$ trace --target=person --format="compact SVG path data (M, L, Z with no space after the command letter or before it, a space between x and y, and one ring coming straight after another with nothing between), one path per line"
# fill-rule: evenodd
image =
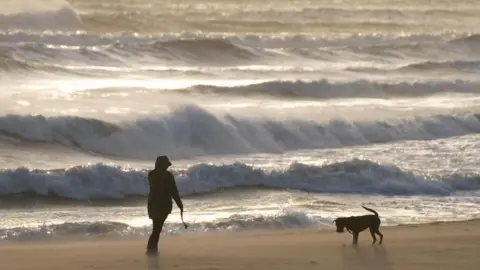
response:
M166 169L172 165L167 156L158 156L155 163L155 168L148 173L149 190L148 203L148 215L152 222L152 231L148 241L146 254L158 254L158 241L166 219L171 212L173 204L172 197L183 214L183 206L173 174Z

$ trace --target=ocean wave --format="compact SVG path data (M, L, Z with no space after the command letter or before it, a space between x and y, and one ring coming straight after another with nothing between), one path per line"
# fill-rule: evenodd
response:
M182 89L176 90L176 93L194 93L243 96L256 95L288 98L311 99L356 98L379 98L402 97L423 97L440 93L471 93L476 94L480 93L480 83L461 80L449 81L383 83L365 80L361 80L349 82L332 82L324 79L316 81L272 81L255 84L229 87L225 87L205 85L199 85L186 89ZM475 62L473 65L478 68L480 64ZM463 65L459 61L457 65Z
M173 64L182 66L199 65L231 65L254 60L258 60L267 55L259 50L240 44L235 44L225 39L196 39L191 40L150 41L150 42L127 44L117 43L97 46L61 45L56 45L33 42L25 42L0 45L0 70L9 71L15 71L24 69L55 72L60 71L71 73L82 69L94 68L95 73L102 67L111 71L126 68L145 70L143 65L154 66L169 66Z
M176 108L170 114L127 122L114 124L100 120L69 116L46 117L41 115L34 116L8 115L0 117L0 135L19 141L28 141L54 143L79 150L105 155L129 158L153 158L159 153L167 154L173 158L184 158L205 155L268 153L278 153L291 150L330 148L407 140L427 140L480 133L480 115L461 115L457 116L443 115L428 117L417 117L412 119L366 122L351 122L335 119L322 123L312 121L290 120L281 121L266 119L253 119L237 117L232 115L217 116L197 106L190 105Z
M472 60L473 61L459 60L453 61L447 61L439 62L429 61L412 64L399 68L399 70L406 71L417 71L415 72L422 71L452 71L477 72L480 68L480 61Z
M320 193L376 194L387 195L433 195L442 196L461 191L475 191L480 189L480 176L456 174L434 177L417 175L403 170L393 165L384 165L366 160L353 159L348 161L332 163L321 166L315 166L298 163L292 163L287 169L269 170L262 170L243 163L236 163L228 165L220 165L198 164L190 167L185 171L174 171L180 193L184 196L212 192L228 188L237 188L244 187L259 188L286 189ZM12 206L12 195L28 194L37 196L44 196L47 200L52 198L60 198L78 200L123 200L131 197L146 196L148 192L148 181L146 177L146 171L135 170L101 164L85 166L80 166L59 170L33 170L24 168L0 170L0 197L9 199Z
M16 57L4 56L0 55L0 72L14 73L16 76L22 73L29 75L33 73L51 74L60 75L72 75L90 77L98 77L108 75L106 74L107 70L103 70L103 73L101 68L83 68L75 66L65 66L57 64L51 64L43 62L39 59L35 60L23 60ZM124 73L128 73L127 69Z
M248 35L240 36L196 34L146 36L132 35L97 35L82 33L62 33L26 34L22 32L1 32L0 58L21 61L32 67L47 69L54 65L60 69L63 64L65 70L72 70L67 67L83 68L92 67L124 67L141 69L145 66L192 66L196 67L245 65L260 64L270 65L274 68L278 66L279 60L284 65L294 64L298 67L298 61L309 61L307 66L321 67L330 69L334 63L344 63L337 68L355 71L356 67L347 64L368 57L373 62L377 61L388 70L387 60L396 61L400 59L415 63L421 60L425 62L435 62L438 54L448 55L447 61L475 61L479 56L476 47L475 35L452 36L444 37L440 35L406 36L351 36L347 38L331 39L298 35L281 37ZM443 66L430 66L430 68L443 68Z
M477 34L473 33L463 37L459 37L449 41L449 43L459 43L464 45L471 44L478 44L480 41L480 34Z
M265 34L219 33L188 32L151 34L114 34L110 33L100 34L77 31L64 32L60 31L48 31L37 33L26 32L19 30L2 31L0 28L0 39L4 45L27 44L42 44L46 46L73 46L88 47L112 45L136 45L175 42L185 42L192 46L198 41L199 45L214 42L228 42L235 45L243 45L251 48L268 49L288 49L302 48L306 49L325 48L373 48L395 49L399 46L411 46L415 48L423 44L430 49L436 44L448 46L449 45L464 47L470 45L475 46L480 39L480 34L475 33L465 34L450 32L435 34L358 34L335 36L296 34Z
M36 31L43 31L47 30L54 31L69 31L81 29L83 25L80 17L74 8L65 1L60 0L58 1L37 1L24 3L26 1L13 1L2 3L3 7L0 13L0 30L9 31L18 29Z
M459 3L455 7L443 5L439 3L432 7L421 3L410 4L405 5L401 4L390 7L376 5L372 6L367 5L355 7L341 3L330 4L322 2L296 1L294 5L277 5L273 0L252 5L246 5L242 3L233 3L227 6L212 2L208 9L187 3L173 11L170 5L162 2L152 3L147 7L140 4L134 5L122 3L90 7L88 11L83 13L82 17L89 29L99 31L131 31L154 32L173 32L188 29L206 32L223 32L227 31L250 32L297 32L301 31L320 32L361 32L400 31L404 32L417 31L427 29L433 32L446 28L461 29L469 29L475 21L478 9L469 4L468 8ZM460 21L464 22L463 28L453 21Z
M263 35L255 34L227 33L185 32L152 35L150 34L115 34L111 33L101 34L89 33L81 31L72 31L68 32L56 31L57 32L47 31L39 33L34 33L18 30L0 31L0 38L4 44L12 44L35 43L47 45L83 46L87 47L120 44L150 44L156 42L185 41L204 40L227 40L234 44L245 44L253 47L274 49L289 48L309 48L353 46L377 46L443 43L441 42L467 44L470 42L475 43L479 40L480 34L459 34L452 32L446 32L438 34L377 34L373 35L363 34L356 34L337 36L307 35L305 34L267 34Z
M21 227L0 229L0 240L5 241L18 241L47 240L96 237L131 237L148 236L151 230L151 226L134 227L122 222L102 221L95 222L70 222L32 227ZM188 233L199 233L225 231L240 231L266 229L280 229L307 228L320 225L329 226L331 221L326 219L322 220L312 218L302 213L292 212L285 212L275 215L264 216L244 215L234 215L230 217L206 222L188 222L189 226ZM167 221L162 232L163 234L170 235L180 234L184 231L181 224L173 223Z
M47 225L36 227L21 227L4 229L0 229L0 239L4 241L14 241L43 240L63 238L67 238L104 236L126 236L134 230L134 229L126 224L118 222L79 222L77 223L66 223Z
M214 58L225 57L225 55L230 56L235 59L250 59L256 57L252 52L254 48L242 48L239 44L235 44L225 39L197 39L193 40L180 40L157 42L153 44L154 47L160 49L165 50L169 50L170 54L174 50L178 50L184 52L191 52L195 53L195 58L203 62L209 59ZM223 55L220 55L219 52L222 52ZM201 51L201 54L197 53Z

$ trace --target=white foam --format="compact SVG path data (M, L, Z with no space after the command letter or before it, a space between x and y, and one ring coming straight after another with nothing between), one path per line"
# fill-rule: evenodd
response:
M77 30L82 28L82 22L80 17L74 8L69 4L62 0L3 0L1 4L2 10L0 13L0 30L16 30L20 29L24 30L43 31L49 30L56 31L62 30L67 31Z
M7 228L0 228L0 240L9 241L48 240L52 240L60 238L79 237L135 237L148 235L151 232L150 225L144 226L131 226L125 223L108 221L82 221L78 222L63 222L51 224L45 224L38 226L19 227ZM189 226L188 233L205 233L219 231L234 231L266 229L305 228L314 226L319 224L319 222L303 213L293 212L283 212L275 215L235 215L210 221L196 222L189 222ZM169 221L164 228L163 233L170 235L175 234L184 233L179 223ZM325 224L332 223L329 220Z
M185 158L204 155L276 153L300 149L308 149L331 148L408 140L429 140L476 133L480 132L480 121L478 115L449 116L445 115L401 120L353 122L334 119L326 122L291 120L251 119L230 115L218 116L196 106L182 106L165 115L116 124L94 119L61 116L55 117L8 115L0 118L0 134L22 141L30 141L54 143L81 150L107 155L130 158L155 158L160 152L175 158Z
M475 191L480 189L479 175L448 175L440 179L429 179L404 171L397 167L389 165L382 165L366 160L353 159L349 161L330 164L322 166L311 166L293 162L288 169L270 171L258 169L242 163L237 163L222 166L203 164L192 166L185 172L176 172L180 194L185 195L209 192L224 188L247 187L259 187L290 189L321 193L346 193L400 195L448 195L460 191ZM145 196L148 192L148 182L146 178L146 172L125 170L121 168L98 164L84 167L74 167L66 170L48 171L39 171L22 168L11 170L4 170L0 172L0 195L29 194L78 199L117 199L134 196Z

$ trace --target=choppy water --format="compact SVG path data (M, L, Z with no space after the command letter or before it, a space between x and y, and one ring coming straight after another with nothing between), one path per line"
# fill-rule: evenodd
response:
M190 231L181 230L177 212L168 219L167 233L197 233L224 230L240 230L326 226L337 216L364 213L359 205L366 204L380 212L385 225L474 218L480 216L479 132L480 128L480 58L479 5L474 1L381 1L367 0L345 1L274 0L214 1L102 1L80 0L66 2L59 0L27 1L0 0L0 80L0 215L0 239L7 240L99 236L138 236L148 233L145 200L148 188L145 176L157 155L168 154L173 160L173 170L185 202Z

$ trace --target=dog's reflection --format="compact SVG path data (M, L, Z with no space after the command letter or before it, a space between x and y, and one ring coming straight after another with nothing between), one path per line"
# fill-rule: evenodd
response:
M388 257L387 247L383 246L370 246L366 247L352 246L343 246L341 249L343 265L342 269L349 270L358 269L381 270L392 270L393 268Z

